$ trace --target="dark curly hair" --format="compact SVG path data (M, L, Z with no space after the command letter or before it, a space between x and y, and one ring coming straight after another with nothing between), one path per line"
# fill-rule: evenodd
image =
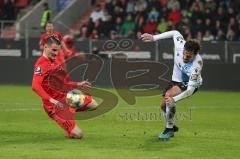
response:
M201 48L201 46L198 40L192 39L190 40L189 40L185 43L184 48L185 50L193 53L196 55L199 51Z

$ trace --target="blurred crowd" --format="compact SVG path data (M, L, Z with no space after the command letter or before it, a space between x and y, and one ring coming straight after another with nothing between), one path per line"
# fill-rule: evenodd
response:
M17 18L17 16L20 10L24 8L29 5L34 5L40 1L41 0L0 0L0 20L16 20Z
M0 3L0 20L12 20L16 19L17 11L17 9L14 3L16 2L13 0L1 0Z
M240 21L239 0L106 0L106 4L103 6L98 4L92 13L87 23L81 26L79 33L75 36L79 39L83 39L87 38L94 39L103 39L107 38L114 39L122 37L132 38L136 38L143 33L147 33L156 34L175 29L179 30L183 34L186 39L195 38L205 41L215 40L220 41L227 40L231 41L240 40L239 25Z

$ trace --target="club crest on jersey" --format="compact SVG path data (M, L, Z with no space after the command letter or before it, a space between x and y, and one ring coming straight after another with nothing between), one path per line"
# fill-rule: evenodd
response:
M41 69L42 71L41 66L39 66L35 69L34 73L35 75L40 74L41 74Z

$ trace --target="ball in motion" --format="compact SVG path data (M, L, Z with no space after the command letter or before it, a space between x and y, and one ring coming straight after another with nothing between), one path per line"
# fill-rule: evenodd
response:
M75 89L73 90L72 90L67 93L66 100L67 105L71 107L75 108L83 106L85 100L85 96L84 93L79 90Z

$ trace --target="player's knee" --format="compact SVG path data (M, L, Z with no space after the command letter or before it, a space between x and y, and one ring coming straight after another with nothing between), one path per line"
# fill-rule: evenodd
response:
M165 103L161 103L160 105L162 110L166 108L166 104Z
M70 138L79 139L83 138L83 133L81 129L79 127L75 126L75 128L71 131L70 136Z
M162 110L165 111L166 111L166 103L164 99L163 99L160 105Z
M89 104L87 105L89 106L87 106L89 110L93 110L97 109L98 105L98 104L95 100L91 100L93 101Z
M73 135L75 139L82 139L83 137L83 133L81 132L76 132L78 133L74 133Z
M172 93L168 92L167 91L164 98L172 97L173 96Z

